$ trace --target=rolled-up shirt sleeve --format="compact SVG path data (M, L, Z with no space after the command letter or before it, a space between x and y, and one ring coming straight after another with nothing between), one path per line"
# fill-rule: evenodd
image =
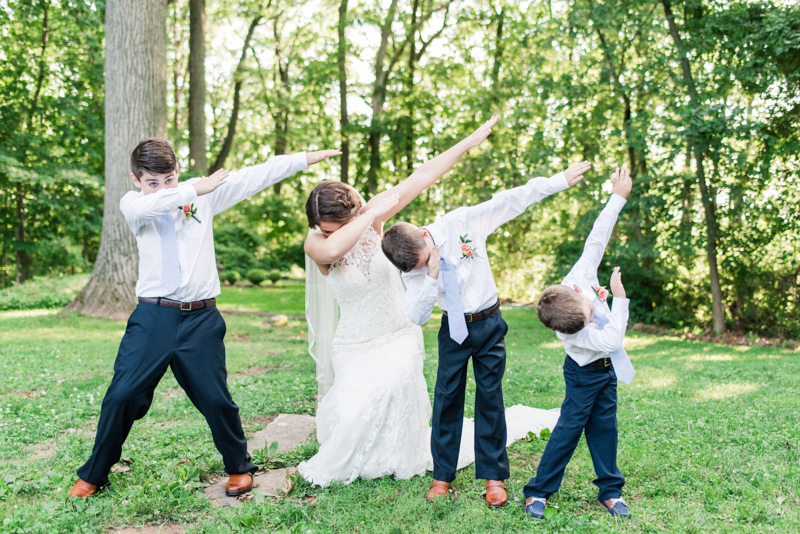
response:
M142 227L154 219L172 211L186 204L193 202L197 197L196 189L189 183L181 183L176 187L164 188L149 194L133 191L127 193L120 199L120 209L132 231L136 235Z
M236 172L231 173L228 177L226 183L207 195L207 199L212 207L214 214L218 214L228 209L239 202L288 177L297 172L308 169L306 153L301 152L296 154L276 156L261 164L244 168Z
M416 325L423 325L429 320L438 294L438 280L434 279L427 275L427 269L421 269L402 274L403 280L406 286L406 310L409 320Z

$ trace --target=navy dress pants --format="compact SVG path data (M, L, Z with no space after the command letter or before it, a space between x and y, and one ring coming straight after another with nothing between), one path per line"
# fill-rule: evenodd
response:
M475 430L476 479L504 480L509 477L509 465L506 450L507 433L502 392L502 381L505 369L506 357L504 337L509 329L498 310L485 320L467 323L468 337L460 346L450 338L448 319L443 315L438 338L439 344L439 357L437 378L435 388L432 423L431 446L434 467L433 476L436 480L452 482L455 478L462 433L468 362L472 358L476 385Z
M94 447L90 459L76 472L84 481L101 486L108 484L108 475L112 466L120 459L123 445L134 422L146 414L152 402L154 390L169 367L193 404L205 417L210 427L215 445L222 455L226 471L230 474L241 474L258 470L247 451L247 444L238 413L238 406L233 402L226 383L225 350L223 340L226 330L225 322L215 306L188 312L141 301L129 319L114 366L114 376L103 400Z
M592 365L581 367L570 357L566 355L563 370L566 386L566 396L561 408L561 414L547 444L536 474L523 489L525 497L548 498L559 489L565 469L577 446L582 433L584 432L597 477L593 482L599 487L598 500L602 501L620 497L625 480L616 463L618 429L616 416L617 406L617 380L612 366Z

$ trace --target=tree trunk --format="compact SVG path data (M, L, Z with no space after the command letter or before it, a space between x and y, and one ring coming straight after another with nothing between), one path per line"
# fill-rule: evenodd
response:
M167 112L166 101L166 2L162 0L109 0L106 5L105 98L105 190L103 224L99 251L89 283L66 309L89 315L120 319L126 319L136 305L135 288L138 272L138 257L136 241L119 208L120 198L134 187L128 177L130 152L140 141L149 137L166 137Z
M204 33L205 19L205 0L190 0L190 39L189 70L190 76L189 99L189 146L190 168L200 173L205 173L207 169L205 121L205 94L206 90L204 65L205 55L205 37Z
M503 42L504 12L503 6L497 14L497 25L495 39L496 38L491 77L494 94L497 95L499 77L501 68L503 51L504 51Z
M209 171L209 175L222 168L230 152L235 134L240 104L240 93L242 85L242 72L247 53L254 32L263 17L259 15L254 18L249 27L244 43L241 56L234 75L235 79L233 105L232 111L227 130L227 134L222 147L214 163Z
M338 34L338 67L340 102L340 116L341 154L341 171L340 178L342 182L348 183L349 161L349 154L350 150L349 141L349 123L347 107L347 84L346 61L346 38L345 34L347 19L348 0L342 0L339 9Z
M707 251L712 299L713 331L720 336L725 330L725 314L722 302L721 284L718 270L717 251L717 223L713 199L709 193L704 170L705 147L695 143L693 147L695 159L697 180L699 185L705 214L707 231ZM684 46L671 9L670 0L662 0L665 16L676 48L679 54L684 82L686 83L690 98L690 102L694 110L699 110L699 102L698 93Z

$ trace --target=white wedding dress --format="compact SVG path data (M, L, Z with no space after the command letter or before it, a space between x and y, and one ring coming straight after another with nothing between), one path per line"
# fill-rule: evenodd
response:
M333 384L324 396L318 408L316 418L319 452L309 460L299 464L298 471L307 481L323 487L333 482L348 484L358 478L372 479L388 475L406 479L433 469L430 448L430 431L431 403L423 373L424 345L421 328L408 320L405 310L405 291L398 271L383 254L379 235L371 226L356 246L345 257L331 265L325 281L338 302L341 315L329 350L333 371ZM514 406L506 411L509 443L524 436L530 431L539 432L543 427L554 428L559 410L539 410L522 406ZM474 427L470 419L465 419L458 465L460 469L474 461Z

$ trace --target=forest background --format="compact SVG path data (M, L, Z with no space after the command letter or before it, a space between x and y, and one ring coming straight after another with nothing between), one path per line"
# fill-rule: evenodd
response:
M544 285L558 281L577 257L594 219L608 195L607 178L618 165L629 165L635 184L605 259L601 281L619 264L632 301L631 320L686 330L740 331L762 336L800 338L800 238L800 7L791 1L627 0L618 1L356 0L261 1L171 0L151 14L152 2L116 27L138 33L142 21L155 15L157 64L162 133L175 145L183 178L256 164L278 154L325 148L342 148L342 160L292 178L226 212L215 221L216 258L225 279L256 268L287 273L303 266L302 244L307 232L303 204L311 188L322 179L342 179L369 196L404 179L421 163L443 151L495 113L502 117L490 139L398 216L420 225L455 207L488 199L496 191L520 185L532 177L551 175L582 158L594 164L584 183L535 207L502 228L487 245L502 297L531 303ZM6 287L36 278L91 272L98 256L110 179L131 188L124 171L109 175L107 114L105 75L118 66L106 57L107 8L101 0L0 0L0 286Z

